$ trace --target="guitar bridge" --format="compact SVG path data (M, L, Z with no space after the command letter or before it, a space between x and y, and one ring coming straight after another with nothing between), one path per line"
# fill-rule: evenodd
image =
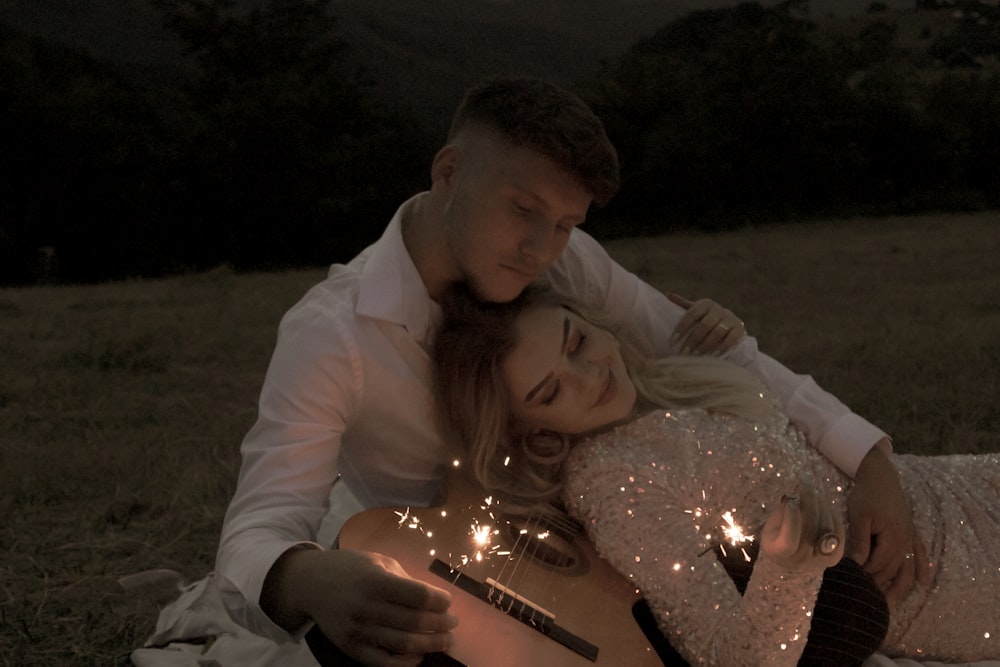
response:
M458 588L493 606L502 612L516 619L589 660L593 662L597 661L598 647L590 643L555 623L555 616L550 612L536 606L526 599L491 579L481 582L451 567L439 559L434 559L429 567L429 571L447 581ZM501 592L498 597L497 591Z
M512 608L515 603L520 603L522 609L531 609L533 614L536 613L552 621L556 620L554 614L536 605L529 600L491 578L487 578L486 582L490 587L489 601L502 610L503 610L504 598L508 596L511 600L508 610ZM500 591L500 595L494 599L495 591Z

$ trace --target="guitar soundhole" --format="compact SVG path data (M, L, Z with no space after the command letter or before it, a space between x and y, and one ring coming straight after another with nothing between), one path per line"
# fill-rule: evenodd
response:
M537 516L505 515L501 524L505 527L506 533L505 537L509 544L514 545L513 550L517 556L529 559L535 564L557 571L560 575L576 576L585 575L589 568L586 557L573 542L576 532L565 526L557 526L541 523Z

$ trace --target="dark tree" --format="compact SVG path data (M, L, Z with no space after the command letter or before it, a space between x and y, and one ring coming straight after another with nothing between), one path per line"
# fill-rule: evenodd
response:
M181 236L198 240L198 265L225 260L240 266L257 268L322 263L344 259L371 240L391 213L386 206L414 188L414 134L404 131L403 123L373 101L362 72L351 69L329 0L269 0L244 13L236 12L233 0L159 0L167 26L186 42L201 68L199 77L189 86L190 122L183 128L187 141L187 162L178 164L177 195L187 203Z

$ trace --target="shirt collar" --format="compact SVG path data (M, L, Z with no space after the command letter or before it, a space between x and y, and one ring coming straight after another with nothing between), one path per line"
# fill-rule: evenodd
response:
M432 300L414 263L403 242L401 225L403 217L425 193L421 193L403 203L396 212L380 239L367 250L369 257L362 270L356 311L360 315L390 322L405 327L416 340L428 343L440 318L440 307Z

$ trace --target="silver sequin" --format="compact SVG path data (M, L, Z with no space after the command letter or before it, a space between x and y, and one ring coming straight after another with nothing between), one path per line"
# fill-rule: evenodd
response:
M724 514L728 511L745 532L755 534L783 494L792 492L803 474L844 513L851 481L805 441L778 411L767 423L753 424L738 418L688 409L656 412L579 444L571 454L565 498L569 508L585 525L600 554L638 585L676 649L693 664L732 665L796 665L807 636L821 574L785 572L762 556L757 561L746 594L742 598L724 569L708 548L726 539ZM1000 465L1000 455L933 457L893 456L914 511L914 519L934 566L930 587L915 589L893 612L884 652L894 656L946 660L976 660L1000 657Z

